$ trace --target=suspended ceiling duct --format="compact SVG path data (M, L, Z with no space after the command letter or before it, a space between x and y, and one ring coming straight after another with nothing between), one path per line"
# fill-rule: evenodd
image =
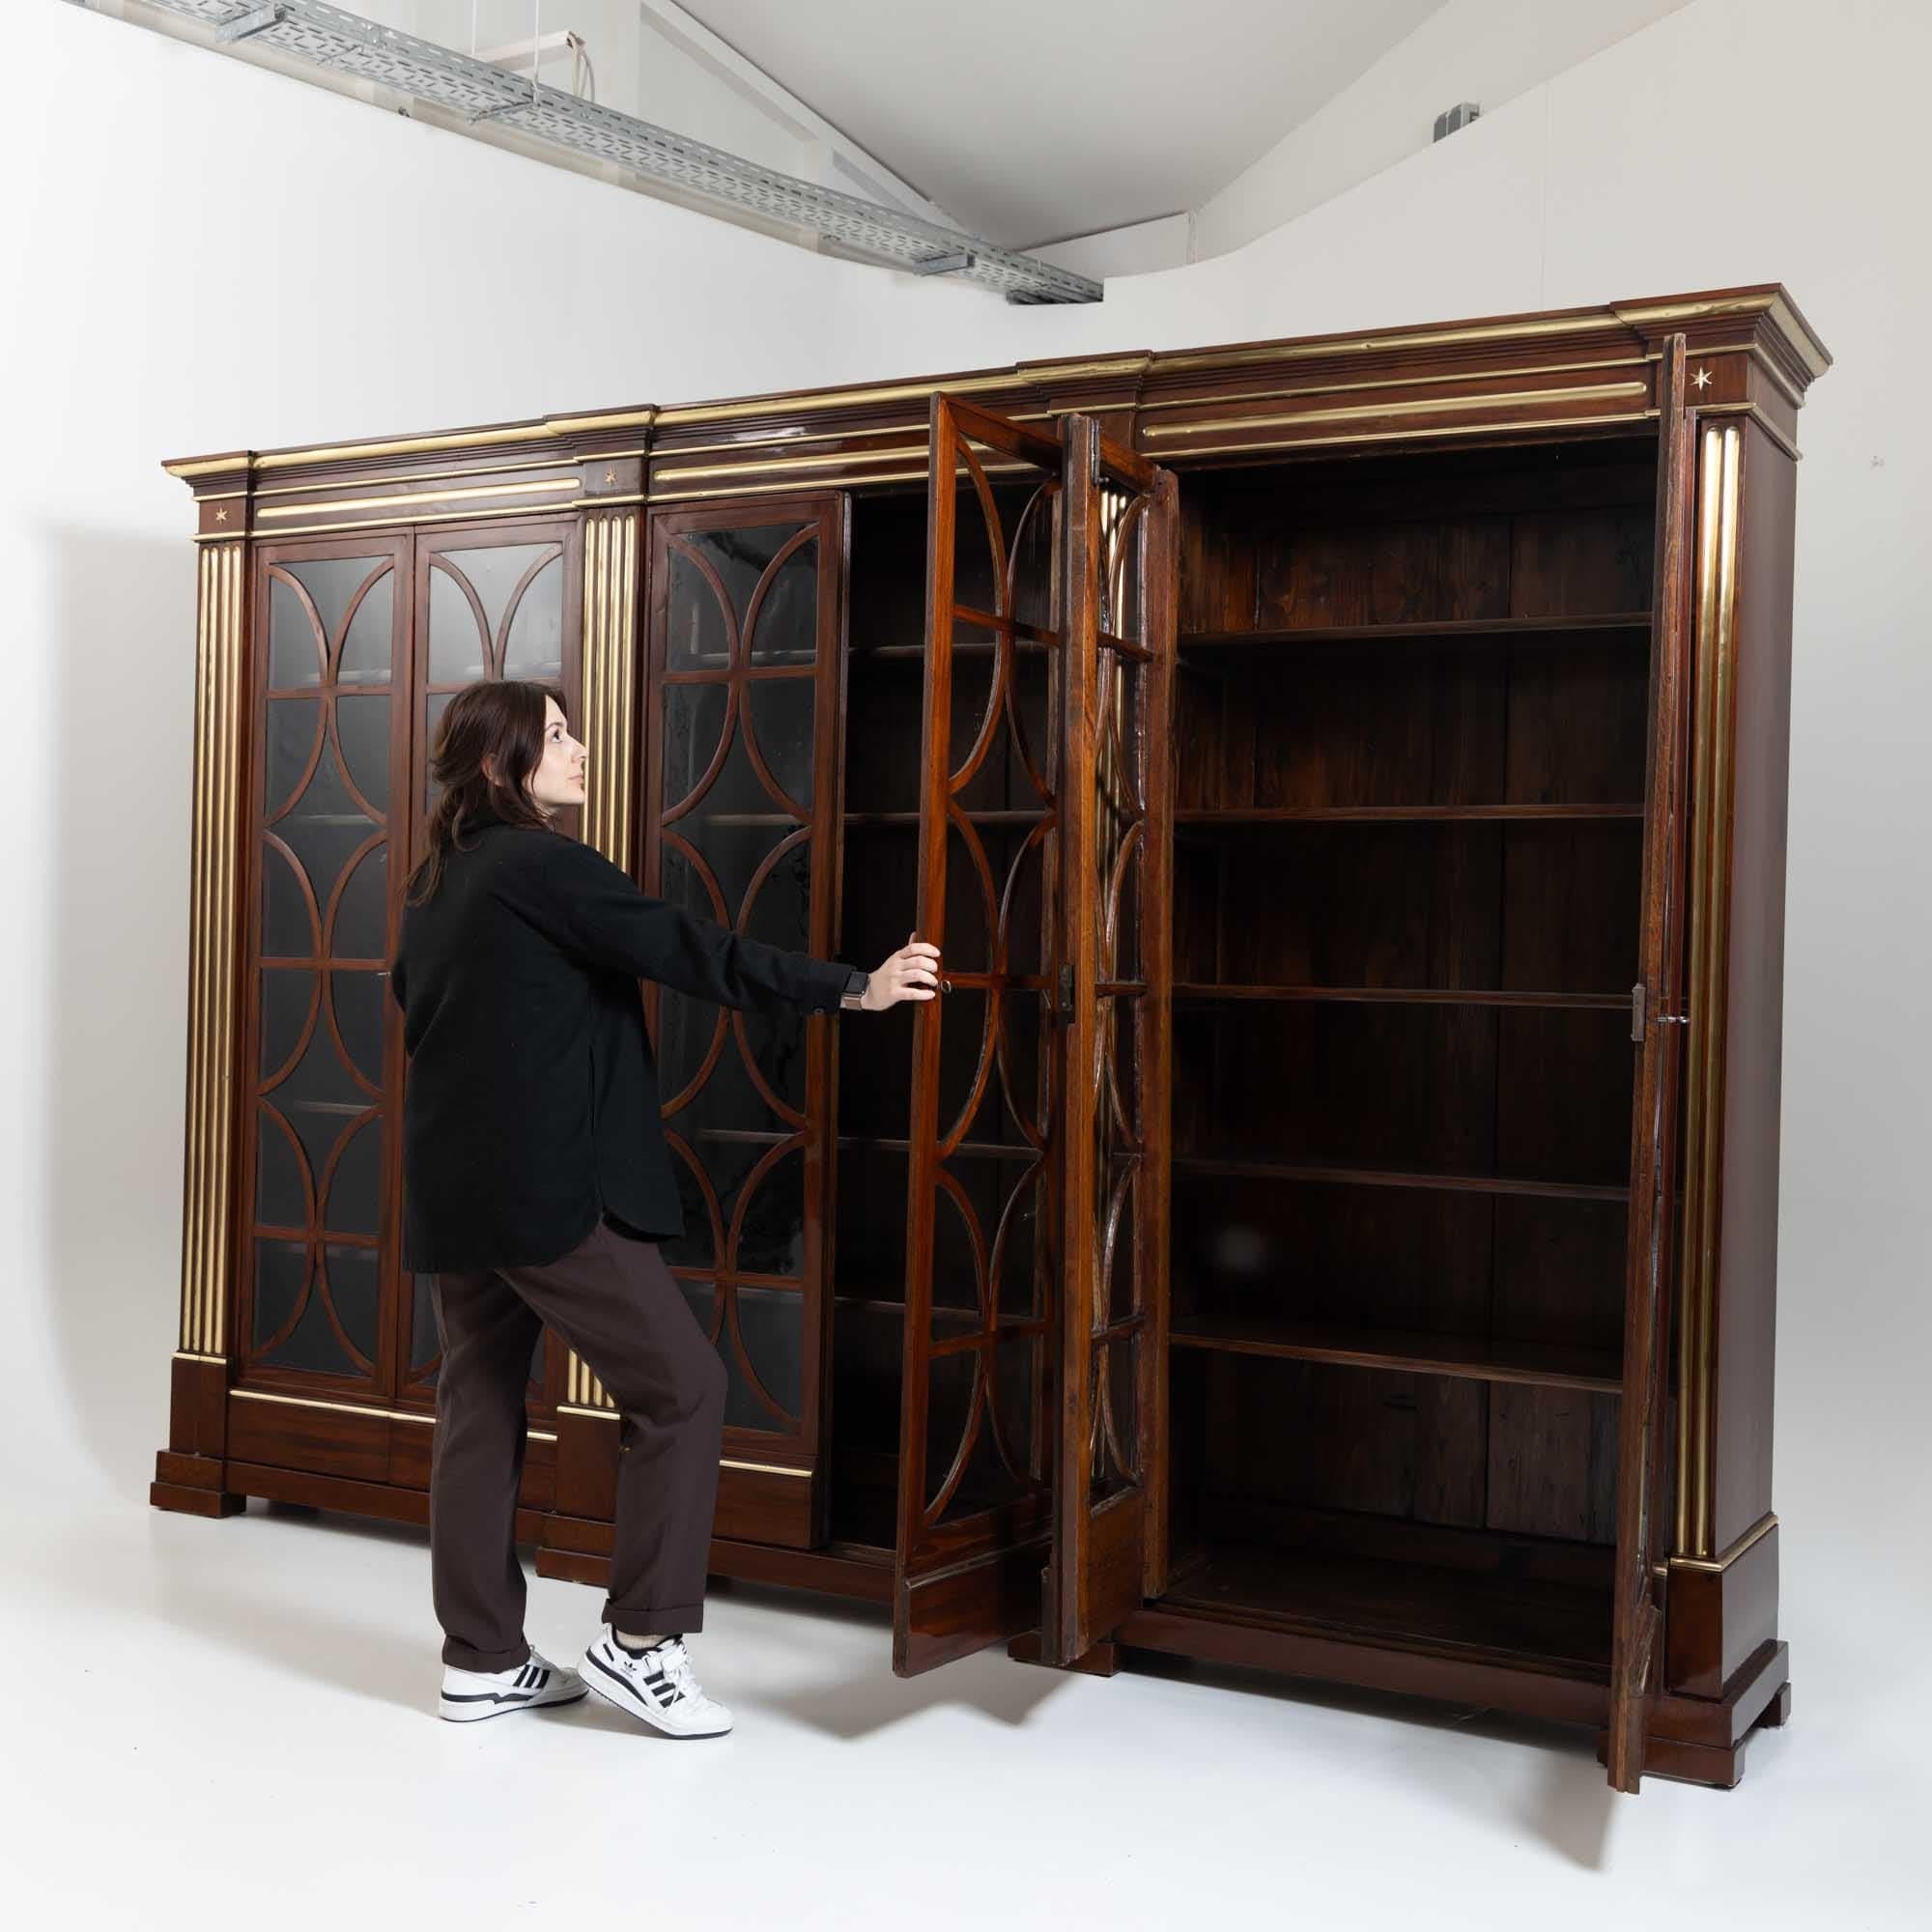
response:
M617 167L673 191L677 199L722 204L772 224L815 234L847 252L921 273L953 275L999 292L1017 303L1091 302L1102 299L1101 283L903 212L764 168L734 155L516 74L492 64L376 23L320 0L140 0L99 9L130 16L171 14L214 32L216 43L270 51L288 61L373 84L473 126L492 124L549 146Z

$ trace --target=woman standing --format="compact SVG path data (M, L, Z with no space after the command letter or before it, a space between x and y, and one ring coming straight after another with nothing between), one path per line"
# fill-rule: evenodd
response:
M429 820L426 857L412 875L390 988L403 1009L410 1068L405 1110L403 1266L430 1274L441 1353L431 1479L432 1595L444 1636L440 1716L461 1721L581 1698L588 1688L658 1729L681 1737L721 1735L732 1719L696 1683L683 1638L700 1627L727 1378L657 1248L684 1231L637 980L644 978L724 1006L878 1009L936 994L936 948L911 943L870 975L759 944L641 893L621 869L551 825L556 810L583 803L585 754L553 692L532 683L478 682L450 701L432 760L440 794ZM610 1594L581 1674L537 1656L523 1635L526 1582L513 1539L526 1439L525 1386L543 1325L560 1334L612 1396L622 1432Z

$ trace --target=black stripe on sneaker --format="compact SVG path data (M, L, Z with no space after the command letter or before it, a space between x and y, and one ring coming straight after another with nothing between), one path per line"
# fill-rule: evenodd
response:
M512 1690L503 1692L472 1693L442 1693L442 1701L447 1703L487 1702L511 1704L530 1702L530 1693Z

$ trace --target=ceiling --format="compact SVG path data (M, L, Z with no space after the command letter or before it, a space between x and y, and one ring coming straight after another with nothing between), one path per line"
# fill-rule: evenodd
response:
M687 12L969 230L1004 246L1025 248L1199 207L1436 11L1442 0L975 0L957 7L927 0L840 0L837 8L761 0L680 0Z

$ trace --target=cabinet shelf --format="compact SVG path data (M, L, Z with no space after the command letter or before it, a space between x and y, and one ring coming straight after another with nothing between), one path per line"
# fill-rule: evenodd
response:
M1170 1332L1171 1347L1248 1354L1478 1380L1615 1394L1621 1390L1620 1357L1617 1350L1544 1345L1423 1332L1379 1330L1281 1321L1178 1316Z
M1172 988L1173 1001L1196 1006L1228 1003L1311 1002L1527 1008L1565 1010L1629 1011L1632 997L1626 993L1569 993L1524 990L1446 988L1283 986L1181 981Z
M1647 638L1653 621L1647 611L1561 617L1513 617L1339 626L1308 625L1261 630L1184 633L1177 640L1181 651L1216 651L1334 643L1384 644L1452 642L1459 639L1548 638L1553 641L1623 635Z
M1606 1680L1611 1641L1611 1595L1607 1586L1520 1575L1511 1566L1481 1568L1321 1548L1219 1544L1210 1547L1157 1603L1160 1609L1181 1609L1291 1631L1492 1659L1519 1665L1531 1659L1567 1675Z
M1611 1202L1628 1201L1628 1186L1478 1174L1453 1170L1393 1170L1325 1162L1289 1162L1187 1154L1173 1157L1174 1172L1217 1177L1454 1191Z
M1590 803L1562 805L1482 805L1188 808L1176 810L1175 821L1179 827L1209 827L1298 823L1366 823L1641 821L1645 812L1642 804Z

